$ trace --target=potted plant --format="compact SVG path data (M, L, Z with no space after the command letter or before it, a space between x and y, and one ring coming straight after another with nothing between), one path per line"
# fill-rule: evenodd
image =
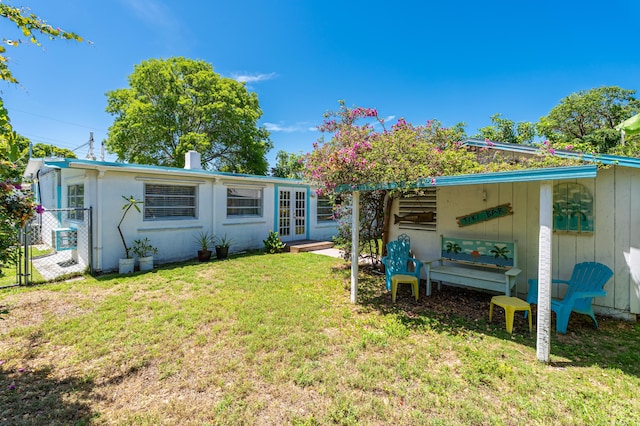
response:
M212 253L209 248L215 245L215 236L207 231L201 231L193 237L200 247L200 250L198 250L198 260L201 262L209 261Z
M136 200L132 195L128 197L122 195L122 198L126 201L122 208L123 212L122 216L117 226L117 229L122 241L125 251L125 258L119 259L119 273L123 274L133 272L134 268L135 260L132 255L132 249L127 246L125 239L121 230L121 226L128 212L133 208L140 212L139 204L144 202Z
M229 248L232 243L232 239L227 237L226 233L224 236L216 240L215 248L216 250L216 255L217 259L223 259L227 258Z
M143 239L138 239L134 241L133 247L132 251L138 256L139 267L141 271L152 270L154 262L154 255L158 253L158 249L152 246L149 239L146 237Z

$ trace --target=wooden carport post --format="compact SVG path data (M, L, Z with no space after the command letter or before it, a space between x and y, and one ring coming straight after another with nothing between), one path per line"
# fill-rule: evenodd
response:
M360 194L358 191L354 191L352 195L352 240L351 263L351 303L356 303L357 299L358 276L359 268L358 264L359 260L359 222Z
M542 181L540 185L539 241L538 289L537 332L536 352L538 361L549 363L550 347L551 305L551 274L552 240L553 200L552 185L552 181Z

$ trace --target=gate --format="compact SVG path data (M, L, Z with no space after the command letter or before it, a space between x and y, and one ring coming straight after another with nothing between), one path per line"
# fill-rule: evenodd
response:
M20 247L15 268L15 284L20 285L57 280L63 278L88 272L92 274L92 208L67 208L65 209L45 209L42 213L37 215L21 229L17 243Z

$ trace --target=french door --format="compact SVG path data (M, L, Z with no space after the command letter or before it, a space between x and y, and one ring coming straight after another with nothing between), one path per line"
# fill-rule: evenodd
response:
M278 233L282 241L290 241L304 239L306 238L306 205L307 201L305 189L285 188L280 188L278 199Z

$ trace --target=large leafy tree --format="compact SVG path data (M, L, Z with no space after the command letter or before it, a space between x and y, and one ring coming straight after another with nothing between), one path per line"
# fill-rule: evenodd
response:
M534 123L528 122L518 122L505 118L501 114L497 113L490 117L492 124L488 126L480 128L478 134L474 137L492 141L508 143L527 144L532 142L536 135L536 127Z
M304 155L302 154L290 153L283 150L279 150L276 155L276 166L271 168L271 175L276 177L300 179L304 177L303 169L304 167Z
M626 148L621 147L621 134L613 128L623 121L640 112L640 102L634 97L635 91L623 89L616 86L604 86L574 93L561 100L559 104L552 109L547 116L541 117L538 126L539 133L559 147L569 147L583 152L606 153L625 153L633 156L637 140L631 139Z
M184 154L190 150L197 150L201 155L203 167L225 171L260 174L266 174L268 166L266 154L272 147L268 132L257 124L262 114L256 94L247 90L244 84L215 73L211 64L204 61L176 57L167 59L151 59L136 65L133 72L129 77L129 88L119 89L107 93L108 101L106 111L116 117L109 131L106 147L121 160L145 164L180 167L184 167Z

